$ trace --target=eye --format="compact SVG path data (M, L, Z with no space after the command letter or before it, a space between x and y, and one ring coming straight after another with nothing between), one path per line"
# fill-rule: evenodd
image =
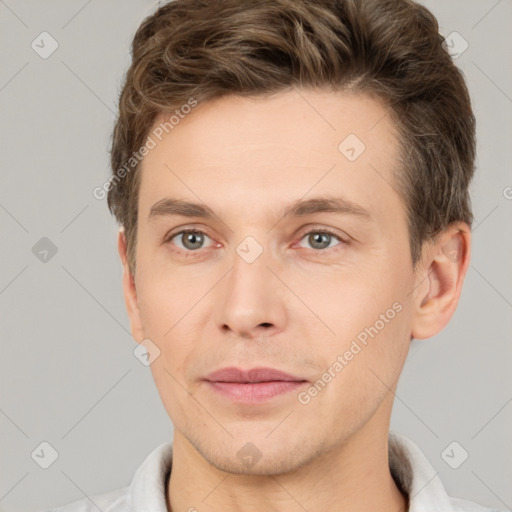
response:
M325 230L314 230L307 233L302 237L301 241L305 239L310 246L315 250L320 250L329 249L338 244L331 245L332 242L336 242L343 243L344 241L341 237L333 232L323 229Z
M177 233L176 233L169 237L167 241L171 242L176 239L175 245L179 248L186 251L194 251L203 248L203 244L205 243L205 239L211 240L204 232L197 230L183 230Z

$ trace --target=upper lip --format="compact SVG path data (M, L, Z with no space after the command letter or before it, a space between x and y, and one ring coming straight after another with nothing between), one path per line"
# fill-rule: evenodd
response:
M234 367L227 367L213 372L206 376L205 380L213 382L226 382L247 383L251 383L275 381L302 381L306 380L283 371L267 367L261 367L244 370Z

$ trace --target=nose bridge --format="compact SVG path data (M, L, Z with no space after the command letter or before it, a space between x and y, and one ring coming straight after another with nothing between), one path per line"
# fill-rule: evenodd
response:
M226 277L226 283L221 289L222 297L219 297L215 307L216 311L216 320L220 328L227 328L241 335L256 334L263 324L267 328L273 326L278 329L282 329L285 319L285 311L272 273L266 266L272 266L272 253L252 236L248 236L239 243L234 252L232 260L232 269Z
M270 254L268 248L261 243L261 244L252 236L248 236L236 247L233 259L233 269L230 278L232 286L235 288L247 286L252 287L256 285L265 283L270 273L267 267L269 263ZM264 287L260 287L260 291L264 291Z
M248 236L236 247L233 259L233 269L229 276L230 286L229 298L235 299L240 306L244 304L248 307L256 307L256 304L265 302L270 300L271 287L269 281L271 274L267 267L270 263L269 259L270 255L268 247L264 247L263 242L261 244L252 236Z

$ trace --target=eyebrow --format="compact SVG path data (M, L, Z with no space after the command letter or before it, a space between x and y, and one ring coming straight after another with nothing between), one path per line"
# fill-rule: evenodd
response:
M346 214L369 218L371 217L369 212L361 206L353 202L340 197L328 196L317 197L306 200L301 199L294 201L285 207L282 213L282 217L297 217L326 212L331 213ZM161 217L176 215L187 217L197 217L207 219L211 219L217 217L213 210L206 205L173 198L164 198L153 205L150 210L148 217L148 221Z

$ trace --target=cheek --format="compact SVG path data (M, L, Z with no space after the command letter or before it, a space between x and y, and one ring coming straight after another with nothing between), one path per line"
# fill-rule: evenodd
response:
M380 315L388 313L384 319L387 325L388 317L394 317L393 304L397 302L402 303L404 297L403 286L399 285L399 280L382 277L387 275L385 271L380 272L373 269L362 270L348 269L338 269L334 266L327 272L318 273L307 281L296 281L292 286L298 297L307 305L311 307L310 313L315 313L314 322L318 324L325 342L333 347L342 346L348 341L355 337L367 327L371 326L380 319ZM300 304L301 311L305 308Z
M410 298L407 293L407 283L390 273L379 273L382 277L376 280L368 271L360 274L355 273L340 275L337 279L328 281L316 280L317 286L308 288L305 301L315 305L316 323L322 327L321 334L315 338L312 332L311 335L316 344L316 352L326 373L337 375L331 381L337 383L330 387L335 395L346 397L341 401L356 402L370 396L378 396L381 390L384 393L395 384L405 361L410 341ZM346 390L351 390L348 396Z
M141 285L137 293L140 314L145 336L153 341L160 349L160 356L151 366L157 384L161 383L165 388L176 384L171 375L183 383L185 369L192 367L195 359L201 359L201 344L200 327L206 318L211 317L211 309L206 310L207 302L205 295L212 286L211 279L201 277L195 278L185 277L178 271L166 271L150 269L141 274Z
M409 344L407 339L408 313L404 308L399 312L384 326L374 320L360 328L360 325L351 327L352 332L358 332L355 336L337 336L322 353L324 372L317 377L323 382L330 381L324 385L317 380L306 392L300 403L308 403L306 410L310 407L311 414L321 417L327 427L342 422L346 431L355 431L372 417L387 396L391 398L391 390L395 389L406 358Z
M141 271L137 285L137 299L142 323L147 337L163 338L172 336L173 332L190 322L190 316L194 315L197 305L211 286L210 281L215 282L206 276L191 276L185 277L183 271L140 264Z

